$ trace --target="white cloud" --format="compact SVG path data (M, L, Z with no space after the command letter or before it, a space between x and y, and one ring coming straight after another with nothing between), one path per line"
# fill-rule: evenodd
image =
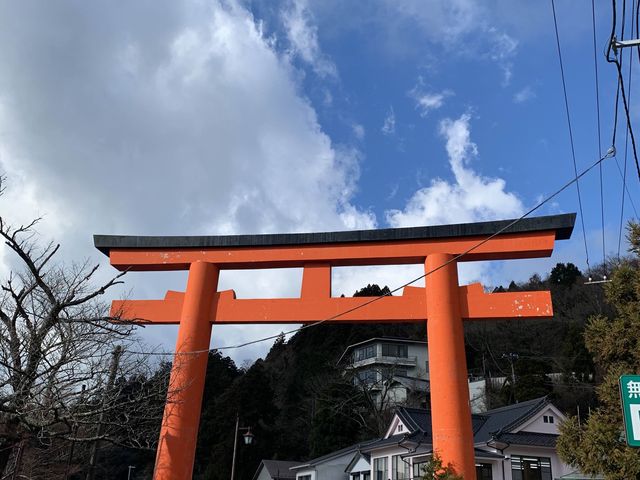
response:
M443 179L433 179L430 186L421 189L416 192L403 210L392 210L387 212L387 220L390 225L395 227L415 225L425 225L480 221L515 217L524 210L521 201L512 193L506 191L505 180L497 178L487 178L477 173L467 165L477 154L477 145L470 140L470 116L465 114L455 120L445 119L440 124L440 133L446 141L446 150L455 182L449 182Z
M513 73L513 58L517 52L518 43L516 39L505 33L498 30L494 27L490 27L487 29L490 45L490 50L489 55L491 59L499 65L503 73L502 87L509 86Z
M434 42L447 44L452 48L469 32L476 29L478 21L483 17L483 11L478 2L471 0L451 0L447 1L431 0L411 0L400 2L388 0L387 5L406 18L410 18L422 27L423 32Z
M422 117L426 116L430 111L440 108L444 103L446 97L452 94L450 91L446 90L439 93L426 93L416 96L417 107L420 111Z
M423 79L419 77L418 84L407 93L416 101L416 108L420 111L420 115L423 117L427 116L432 111L441 108L444 104L446 98L455 94L450 90L446 89L439 92L427 92L424 90Z
M446 119L441 122L439 130L446 143L446 149L449 162L454 178L451 182L444 179L433 179L429 186L416 191L402 210L390 210L386 212L386 219L390 226L395 227L473 222L518 217L523 211L523 205L516 195L507 191L505 181L499 178L487 178L473 170L469 164L478 154L477 145L470 140L470 115L464 114L456 120ZM482 264L477 264L466 271L466 275L478 279L486 272Z
M236 2L166 2L161 5L128 4L117 10L108 2L42 4L35 10L26 3L3 3L0 9L0 168L9 174L10 189L0 203L4 215L16 220L46 214L40 229L44 238L62 242L62 259L103 261L105 276L114 272L91 246L93 233L179 235L333 230L375 227L374 214L358 210L351 201L359 173L359 153L353 148L337 145L324 133L309 102L298 94L297 74L287 58L274 50L273 41L264 38L252 15ZM165 288L184 289L184 277L140 273L127 275L127 290L133 290L132 298L162 298ZM282 330L280 326L253 327L215 327L214 340L220 343ZM145 329L154 340L164 339L168 351L174 347L174 330L159 326ZM262 345L249 352L255 357L269 347ZM233 354L237 361L247 357L244 351ZM8 257L0 249L5 271ZM255 277L255 291L259 291L260 277ZM292 287L281 287L283 295Z
M396 123L395 113L393 107L394 106L390 106L387 115L384 120L383 125L381 128L381 132L385 135L395 135Z
M353 123L352 126L352 130L355 137L360 141L364 139L365 135L365 129L363 125L357 123Z
M517 53L518 43L516 39L495 25L496 15L486 3L476 0L407 0L402 2L386 0L387 10L379 13L383 27L389 30L389 36L403 37L406 31L413 32L416 26L427 40L447 54L461 55L471 59L485 59L496 63L502 72L502 86L509 86L513 73L513 59ZM411 41L415 42L415 38L411 37ZM388 20L392 17L393 21Z
M536 94L530 86L527 86L522 89L514 94L513 101L518 104L524 103L529 101L535 98Z
M289 8L282 12L282 19L291 48L294 54L296 54L305 62L312 66L316 74L322 77L337 77L337 70L335 64L322 52L318 41L317 28L313 23L313 19L306 0L293 0Z

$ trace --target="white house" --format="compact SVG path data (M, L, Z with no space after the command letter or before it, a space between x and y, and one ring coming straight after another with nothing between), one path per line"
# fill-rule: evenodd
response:
M365 442L349 446L345 448L305 462L291 468L295 475L296 480L340 480L349 478L345 472L347 467L350 464L356 455L357 457L359 450L371 442Z
M555 447L559 432L557 427L566 417L544 397L491 410L481 414L472 414L477 480L553 480L563 478L581 479L590 478L577 474L559 459ZM353 445L346 448L292 467L296 480L412 480L421 478L421 467L432 454L431 417L427 410L407 407L398 407L383 438Z
M552 480L571 473L572 469L559 459L555 447L559 432L558 426L566 417L544 397L533 400L491 410L484 413L472 415L477 475L478 480ZM368 444L361 449L361 453L369 455L371 464L371 480L400 480L420 478L421 463L427 461L432 452L430 412L419 409L399 407L384 437L377 442ZM351 480L364 480L361 472L347 471Z

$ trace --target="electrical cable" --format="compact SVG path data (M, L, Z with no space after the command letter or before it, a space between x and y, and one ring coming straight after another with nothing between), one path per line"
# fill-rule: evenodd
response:
M635 204L626 184L627 183L623 183L624 191L626 191L628 199L631 204L634 211L634 214L636 219L640 219L640 217L636 208ZM617 157L614 157L617 168L619 174L621 179L623 179L623 175L622 170L618 161Z
M615 46L615 31L610 40L610 45L607 51L606 59L610 63L615 63L618 75L618 80L627 122L627 129L631 138L634 157L638 177L640 181L640 163L638 159L635 135L632 128L630 111L625 89L622 71L622 59L618 57L618 50ZM624 37L624 6L623 9L623 15L622 40ZM613 51L614 55L613 59L610 58L610 52ZM615 0L613 0L614 10L614 16L615 14ZM623 6L627 3L623 2Z
M565 106L569 135L572 157L575 177L578 177L578 172L572 130L565 77L562 58L561 51L555 6L555 1L551 0L556 39L557 48L560 67ZM576 182L577 195L578 199L585 252L588 273L591 271L586 237L586 231L584 223L584 217L579 182Z
M640 0L637 0L636 5L635 17L636 23L635 27L637 36L638 35L640 35ZM640 63L640 46L639 44L636 48L638 56L638 60Z
M597 128L598 154L598 158L602 158L601 143L601 124L600 111L599 88L599 81L597 55L596 21L595 14L595 0L591 0L592 12L592 22L593 44L594 67L595 89L596 98ZM599 171L600 193L602 244L602 252L603 264L605 267L605 277L606 275L606 257L605 234L604 205L604 199L603 176L602 164L599 164Z
M625 199L625 191L627 191L626 179L627 171L628 143L630 132L633 134L629 119L627 122L628 127L625 133L624 163L623 174L623 185L621 203L617 256L618 260L620 258L620 254L623 226ZM633 52L631 48L629 52L629 71L628 76L629 98L629 103L631 100L631 93L633 62ZM621 89L624 101L624 86L620 77ZM634 38L634 28L635 26L632 21L631 37ZM632 3L632 20L634 13L635 3ZM622 56L621 54L620 69L622 68ZM615 52L617 59L617 52ZM636 158L636 165L637 163L637 156ZM640 169L639 171L639 178L640 176Z
M380 296L374 297L357 306L341 312L331 317L318 321L310 323L289 331L238 344L219 347L188 352L144 352L128 351L128 353L146 355L189 355L237 349L271 340L310 328L315 327L360 309L392 294L430 275L443 268L449 264L457 261L461 258L485 244L497 236L503 233L546 204L581 178L606 159L615 156L615 150L612 146L605 155L592 164L578 175L567 182L557 190L545 198L518 218L514 219L505 226L444 263Z

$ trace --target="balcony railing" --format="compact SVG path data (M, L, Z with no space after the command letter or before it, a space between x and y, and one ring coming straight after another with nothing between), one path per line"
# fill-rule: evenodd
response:
M366 365L377 364L404 366L413 367L417 366L417 357L415 356L402 357L388 356L377 355L376 356L353 362L351 367L358 367Z

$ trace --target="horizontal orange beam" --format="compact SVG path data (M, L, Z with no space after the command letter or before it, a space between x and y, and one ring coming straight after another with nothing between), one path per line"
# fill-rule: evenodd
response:
M190 264L196 261L215 263L220 269L299 268L311 262L320 262L335 266L410 264L422 264L428 255L435 253L447 253L458 255L485 241L487 237L455 237L446 239L429 239L398 241L280 246L239 247L146 249L110 249L110 263L119 270L147 271L168 270L187 270ZM475 261L545 257L551 255L555 239L555 230L500 235L487 241L457 261Z
M360 308L364 304L377 297L253 299L236 299L233 290L219 292L209 317L211 323L222 324L269 323L306 323L324 320L331 322L402 322L423 321L428 318L425 288L406 286L404 295L384 297ZM478 320L520 318L549 318L553 316L551 297L549 291L495 293L485 294L480 283L459 287L461 291L461 315L464 320ZM135 300L113 301L111 314L125 320L165 324L178 324L181 315L184 293L168 291L164 300ZM338 315L352 309L357 309L343 315Z

